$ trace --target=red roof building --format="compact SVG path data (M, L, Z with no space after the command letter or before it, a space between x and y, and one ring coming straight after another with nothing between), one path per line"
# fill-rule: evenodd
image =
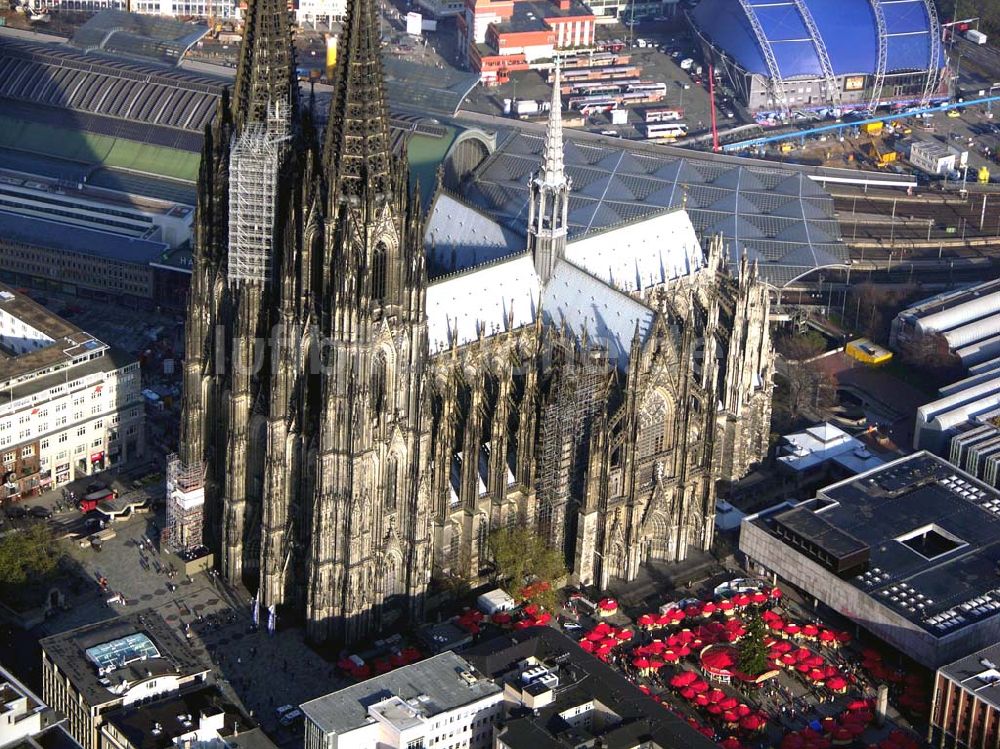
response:
M551 60L558 51L590 48L594 42L596 17L577 0L555 0L551 2L536 0L466 0L465 12L458 20L460 47L467 49L467 59L470 69L480 72L483 83L490 85L507 82L511 71L528 69L535 61Z

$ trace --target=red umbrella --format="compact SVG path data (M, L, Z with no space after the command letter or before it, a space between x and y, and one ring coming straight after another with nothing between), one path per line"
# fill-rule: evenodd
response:
M719 704L723 707L724 710L733 710L739 705L739 701L735 698L730 696L725 698L721 700Z
M839 676L830 677L826 682L826 686L830 689L836 692L840 692L846 690L847 686L846 680Z
M740 719L740 727L748 731L756 731L760 729L763 724L760 718L754 714L749 714Z
M661 640L655 640L645 647L647 651L654 654L663 652L666 648L666 644Z
M851 741L853 737L850 731L842 727L832 733L832 737L835 742L842 743L847 743Z
M664 661L658 658L650 658L650 668L655 670L664 667Z
M650 668L650 661L644 657L640 657L633 660L632 663L633 666L639 669L646 669Z
M813 654L803 659L806 664L814 668L818 668L824 664L824 660L821 656Z
M686 657L691 654L691 649L688 645L683 645L676 650L677 654L681 657Z
M739 704L736 709L737 715L742 718L751 714L752 712L751 708L745 704Z
M795 666L797 659L794 653L787 653L782 655L780 659L781 663L787 666Z
M793 649L793 645L786 640L780 640L774 644L772 647L782 653L787 653Z
M492 621L497 624L509 624L512 618L510 614L506 612L499 612L492 615Z
M640 616L637 620L637 624L642 627L648 627L655 624L657 618L652 614L647 613Z
M647 685L642 684L638 686L639 691L647 695L651 694L651 690L650 689Z
M672 650L665 650L661 655L664 661L671 663L678 661L680 657L678 653Z
M813 655L807 648L801 647L793 651L797 660L803 661L809 658Z
M684 610L684 614L688 617L696 617L701 614L701 610L700 606L694 605L688 605Z
M606 598L599 601L598 605L601 610L609 612L617 610L618 604L616 600L611 598Z
M695 681L690 685L693 690L697 693L703 693L708 691L709 685L703 680L700 679Z
M677 608L675 608L668 611L669 619L674 622L679 622L683 620L686 616L685 612Z
M806 623L808 624L803 625L801 631L802 635L806 637L815 637L819 634L819 629L816 625L811 623Z
M771 598L778 599L782 598L782 592L779 587L774 587L770 592Z
M734 711L730 710L726 710L723 714L723 718L724 722L731 724L738 723L739 717Z
M597 648L594 642L584 638L579 642L580 646L585 652L592 653Z
M776 631L782 631L785 627L785 623L779 618L773 619L768 622L768 626L771 630Z
M768 596L764 592L756 591L751 596L751 602L755 604L763 604L768 600Z
M683 687L691 685L694 682L698 680L697 674L693 671L682 671L672 676L670 682L672 686L679 687Z
M537 614L539 610L539 605L532 603L523 607L523 611L530 616L533 616Z
M740 607L744 607L748 605L752 601L749 595L744 593L740 593L735 595L732 600L735 606Z
M707 707L707 711L711 714L716 715L722 714L723 710L718 704L710 703Z
M603 648L613 648L619 644L617 639L613 637L606 637L600 641L600 646Z
M703 693L695 695L695 704L702 707L707 706L709 702L707 695Z
M697 694L690 687L686 687L679 692L683 698L689 701L693 700Z
M721 689L715 688L708 692L709 701L713 703L718 703L725 698L725 693Z
M826 677L822 669L814 668L808 672L808 678L815 682L820 682L824 681Z
M616 631L615 636L618 640L623 641L629 640L633 637L633 633L630 630L624 629Z
M694 633L687 629L679 631L676 636L679 642L683 644L688 644L692 642L694 638Z
M595 642L604 639L604 633L595 628L586 634L587 639Z
M717 610L717 606L714 602L708 601L702 607L702 614L707 616L713 614Z
M864 711L868 710L869 706L868 701L864 700L855 700L848 704L847 709L849 711Z
M827 717L822 720L822 726L824 731L828 733L835 729L838 725L836 719L832 717Z
M818 639L819 637L820 642L827 643L834 642L836 639L836 634L830 630L824 629L819 632Z
M841 675L837 667L831 664L827 664L823 669L826 677L828 678Z
M718 603L718 609L725 613L729 613L733 611L734 605L732 601L728 600L724 600Z
M797 671L804 674L810 671L811 667L808 664L799 662L795 667Z
M839 631L836 636L839 643L842 644L846 644L850 642L852 638L851 633L844 631Z
M794 623L789 623L785 624L784 630L787 634L792 635L797 635L800 631L800 626Z

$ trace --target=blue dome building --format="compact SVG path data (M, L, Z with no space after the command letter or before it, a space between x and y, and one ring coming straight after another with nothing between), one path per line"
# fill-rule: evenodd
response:
M765 115L824 109L873 109L884 105L928 102L948 98L948 76L942 75L946 62L934 0L702 0L689 15L708 56L753 113Z

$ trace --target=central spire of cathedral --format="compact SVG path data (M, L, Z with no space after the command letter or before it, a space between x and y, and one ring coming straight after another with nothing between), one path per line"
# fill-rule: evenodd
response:
M298 87L295 75L294 52L286 0L250 0L247 8L244 39L239 60L233 98L234 119L238 127L248 122L264 123L277 107L294 110L297 100Z
M324 147L324 159L333 192L361 193L364 186L381 195L389 191L391 163L391 142L389 137L388 110L384 94L380 23L374 0L349 0L347 12L348 21L338 46L342 51L334 72L333 91Z
M534 259L536 273L544 284L548 281L558 261L565 254L568 226L568 203L571 180L565 175L561 110L561 78L558 63L555 68L550 109L543 150L541 169L534 176L530 185L528 232L528 245Z
M554 80L551 95L551 101L548 121L546 130L543 165L541 179L547 185L562 185L566 180L564 172L564 154L561 109L561 76L558 61L555 67Z

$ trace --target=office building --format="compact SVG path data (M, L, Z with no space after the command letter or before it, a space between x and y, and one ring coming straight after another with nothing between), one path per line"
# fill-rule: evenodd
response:
M17 500L144 454L144 419L138 362L40 306L29 298L0 283L0 458L5 476L0 494L4 499Z

